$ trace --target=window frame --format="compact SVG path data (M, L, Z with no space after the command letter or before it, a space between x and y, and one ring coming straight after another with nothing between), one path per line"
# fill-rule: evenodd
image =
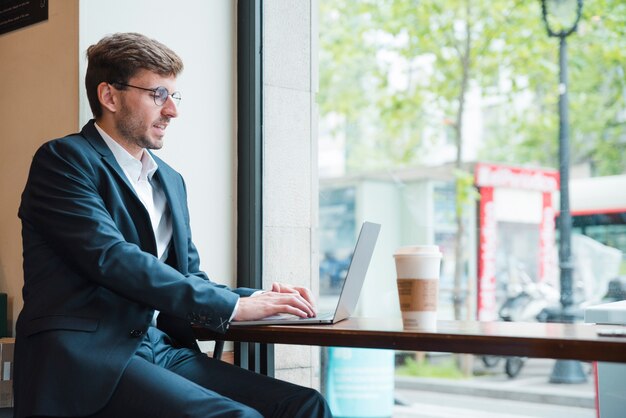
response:
M259 289L263 287L263 214L262 208L263 196L263 118L262 105L263 101L262 54L262 0L239 1L237 5L237 138L238 151L237 184L237 286ZM274 345L251 343L236 343L235 348L235 363L242 367L270 376L274 376Z

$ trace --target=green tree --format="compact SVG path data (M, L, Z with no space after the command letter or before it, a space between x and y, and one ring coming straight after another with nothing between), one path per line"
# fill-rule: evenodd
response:
M585 0L582 18L577 32L568 37L569 105L570 114L571 156L573 164L589 164L594 175L607 175L620 174L626 171L626 35L626 3L618 0ZM522 80L525 86L514 94L524 93L531 97L530 105L499 119L506 123L494 122L486 133L486 146L480 155L491 160L514 163L531 163L551 167L558 167L558 111L558 42L556 38L548 39L543 25L534 37L544 37L539 49L536 43L516 46L510 53L516 53L519 59L513 62L520 75L528 74ZM527 65L528 60L536 60L540 65Z
M482 158L497 161L557 167L558 43L547 36L541 17L539 1L509 0L321 0L320 5L320 88L319 101L322 117L331 114L341 117L342 123L336 125L348 142L348 169L352 171L392 166L420 164L422 152L462 139L465 100L468 89L478 90L487 103L483 105L485 113L484 145L480 152ZM569 37L570 109L573 163L592 163L598 175L618 174L626 170L626 126L626 3L622 0L585 0L579 31Z

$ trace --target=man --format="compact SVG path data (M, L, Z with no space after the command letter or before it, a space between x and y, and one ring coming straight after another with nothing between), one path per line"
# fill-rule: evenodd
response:
M190 328L192 322L223 333L231 321L255 319L282 312L304 317L316 315L313 300L308 289L277 284L268 293L246 288L233 289L211 282L199 268L199 257L191 238L185 187L181 175L147 150L161 149L167 126L178 115L176 78L184 66L178 56L167 47L140 34L126 33L110 35L88 49L87 92L94 118L79 133L45 143L35 154L18 214L22 220L25 282L23 290L24 307L17 321L14 382L15 394L15 416L124 417L323 417L331 415L319 392L255 374L210 358L199 352Z

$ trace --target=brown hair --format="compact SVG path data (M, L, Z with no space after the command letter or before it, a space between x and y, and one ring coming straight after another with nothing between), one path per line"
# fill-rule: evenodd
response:
M96 44L89 47L86 53L88 64L85 80L85 84L90 107L95 118L102 116L102 108L98 99L97 87L101 82L114 83L126 83L140 70L144 69L165 76L177 76L183 69L182 59L174 52L166 46L159 42L137 33L117 33L103 38Z

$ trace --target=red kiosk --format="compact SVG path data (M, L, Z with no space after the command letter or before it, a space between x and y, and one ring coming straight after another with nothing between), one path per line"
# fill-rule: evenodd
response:
M478 163L475 167L475 182L480 194L478 244L477 316L479 320L498 320L498 287L503 283L498 283L498 272L503 270L502 265L507 264L509 259L526 258L526 267L529 271L529 276L537 281L552 280L551 274L556 271L557 264L555 246L555 210L552 200L552 193L559 190L559 173L555 170L527 168L484 163Z

